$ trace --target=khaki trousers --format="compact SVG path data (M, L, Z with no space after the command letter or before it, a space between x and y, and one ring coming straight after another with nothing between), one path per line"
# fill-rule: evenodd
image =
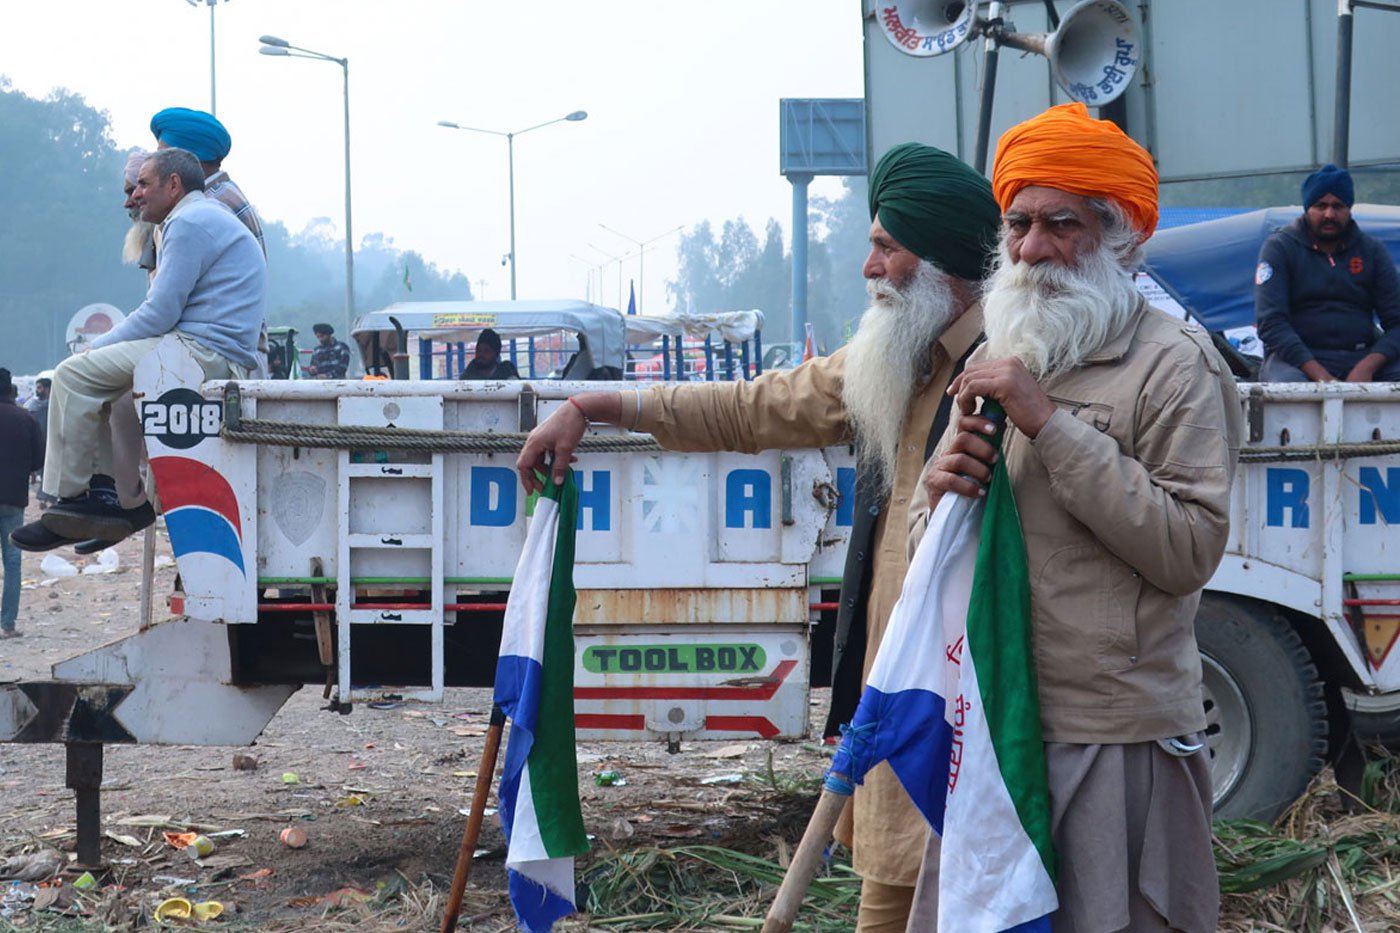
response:
M1169 930L1190 933L1215 933L1220 899L1211 836L1212 797L1209 758L1205 752L1178 758L1151 742L1093 745L1046 742L1047 773L1051 802L1051 831L1058 862L1057 885L1059 908L1050 918L1051 933L1144 933ZM931 833L908 926L909 933L933 933L937 928L940 838ZM1202 733L1184 738L1191 743L1204 741Z
M71 357L60 363L54 374L50 402L49 424L42 491L51 495L67 498L84 494L94 473L118 476L119 491L126 505L134 482L139 489L139 457L144 444L131 400L134 371L139 361L159 344L163 337L152 337L110 345ZM175 334L203 369L205 380L242 376L243 370L184 334ZM133 418L118 417L114 424L121 434L114 440L112 412L114 404L132 409ZM122 460L120 471L113 463Z
M110 462L110 469L107 474L113 478L121 506L125 509L136 508L147 500L142 475L142 462L145 456L144 437L137 417L135 399L125 395L109 406L109 430L99 434L98 463ZM93 472L104 472L99 468Z
M916 889L912 886L890 885L864 878L862 882L856 933L906 933Z

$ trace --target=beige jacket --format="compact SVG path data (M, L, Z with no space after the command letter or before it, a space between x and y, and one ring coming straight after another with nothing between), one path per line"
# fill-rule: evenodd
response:
M1217 567L1227 543L1230 487L1242 437L1241 407L1231 374L1202 330L1142 304L1135 319L1083 366L1043 386L1058 408L1033 442L1011 427L1003 447L1026 542L1044 740L1088 744L1141 742L1204 729L1200 662L1192 627L1201 589ZM926 502L915 508L910 524L920 533L928 515ZM950 443L954 425L940 444Z
M828 357L813 360L794 369L770 372L750 382L663 385L639 392L640 417L635 429L651 433L666 448L691 451L729 450L751 452L766 449L828 446L852 440L841 400L845 362L844 349ZM948 328L932 349L932 378L912 397L906 413L889 505L878 519L873 540L873 566L866 619L865 674L869 673L908 567L905 517L914 501L925 501L916 482L924 462L925 443L953 369L981 334L981 307L973 306ZM884 763L872 771L854 795L853 867L866 879L911 887L916 883L928 827L891 770ZM634 399L623 397L622 422L630 421ZM844 842L852 834L843 827L840 836Z

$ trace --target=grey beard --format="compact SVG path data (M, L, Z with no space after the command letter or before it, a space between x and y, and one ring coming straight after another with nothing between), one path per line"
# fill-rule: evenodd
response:
M1134 314L1139 300L1129 272L1119 263L1113 251L1102 244L1080 256L1077 265L1072 269L1047 262L1031 265L1012 261L1003 238L996 268L987 281L983 306L988 358L1018 358L1038 381L1044 382L1080 366L1087 357L1116 335Z
M889 493L892 485L904 421L913 393L930 378L931 348L956 316L953 293L947 275L926 260L921 262L912 280L901 288L884 279L866 283L873 302L862 315L857 330L846 349L842 398L846 416L857 438L858 463L881 500ZM889 297L875 298L878 292Z

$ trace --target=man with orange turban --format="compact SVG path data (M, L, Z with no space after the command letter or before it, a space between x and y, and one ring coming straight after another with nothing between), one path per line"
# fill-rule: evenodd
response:
M990 476L992 422L975 413L980 399L996 399L1008 418L1002 453L1019 509L1029 569L1037 681L1057 866L1058 909L1050 918L1055 931L1215 930L1219 899L1210 834L1212 800L1200 663L1193 625L1200 594L1224 553L1228 535L1230 486L1241 439L1241 410L1232 377L1205 333L1146 305L1132 283L1141 243L1153 233L1157 217L1157 177L1149 154L1111 123L1090 118L1082 103L1054 108L1009 130L999 141L991 183L1003 215L998 262L984 293L985 343L949 387L961 410L923 474L931 503L946 494L980 496ZM909 930L936 928L937 857L930 846ZM914 515L916 530L928 516L921 508Z

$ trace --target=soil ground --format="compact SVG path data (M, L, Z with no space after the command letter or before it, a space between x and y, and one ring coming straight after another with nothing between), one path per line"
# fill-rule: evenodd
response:
M103 855L109 869L86 899L101 916L66 924L21 908L0 924L25 929L140 929L152 924L154 908L170 896L222 902L227 913L214 927L246 929L437 929L478 770L490 707L488 690L450 690L442 705L401 704L382 710L359 704L349 716L324 711L320 689L308 686L292 696L253 748L106 746L102 800ZM771 857L801 834L824 762L819 749L808 743L755 741L727 744L687 743L674 755L661 744L585 742L579 746L579 776L586 824L598 853L612 848L704 842ZM139 535L117 546L121 569L113 574L55 577L40 570L42 555L25 554L19 639L0 641L0 681L48 678L51 664L137 631L142 543ZM57 745L0 745L0 856L11 857L50 846L71 853L75 840L74 793L64 786L64 747ZM462 914L462 928L503 931L514 927L504 890L503 839L496 823L486 821ZM161 831L190 828L209 834L241 829L242 835L213 837L218 850L198 863L166 843ZM358 894L332 895L345 887L374 894L405 889L420 911L375 917L378 902L357 905ZM164 533L157 533L156 620L170 617L163 603L175 580ZM278 832L289 825L304 829L310 842L300 850L281 845ZM605 769L619 771L625 782L599 787L594 774ZM235 752L256 757L255 770L235 770ZM95 563L65 550L51 552L81 567ZM795 780L810 791L793 793ZM587 919L566 926L587 929Z

